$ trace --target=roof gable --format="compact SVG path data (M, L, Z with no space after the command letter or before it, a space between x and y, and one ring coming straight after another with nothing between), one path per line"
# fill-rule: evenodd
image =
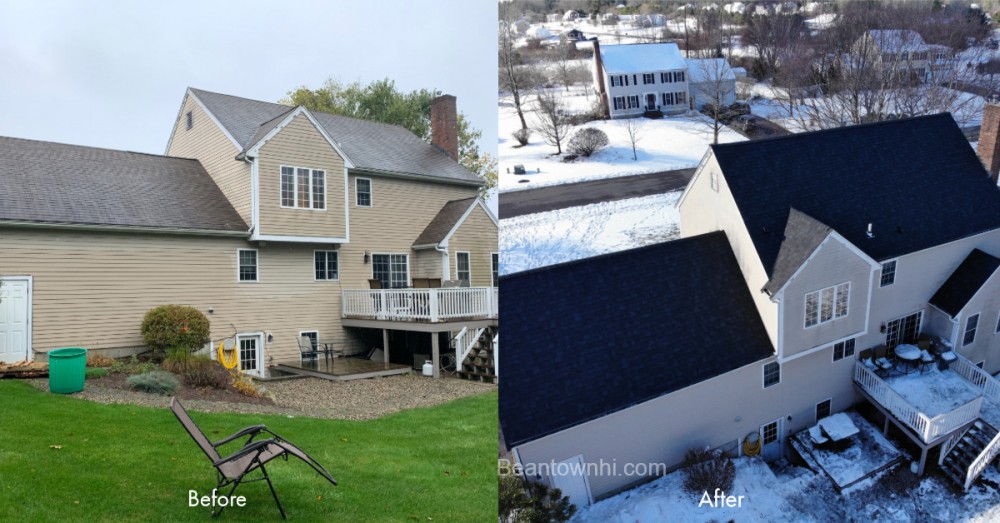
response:
M812 132L776 138L711 146L768 277L772 278L783 239L781 232L793 207L827 225L874 260L885 260L1000 228L1000 194L950 114L942 114ZM873 237L866 235L868 224L872 223Z
M500 399L500 418L508 444L514 446L667 394L771 356L774 351L725 234L720 231L505 276L499 282L505 293L520 297L516 300L500 300L501 316L518 320L508 324L504 334L505 351L503 356L504 392ZM653 266L671 270L649 270Z
M343 160L347 168L355 168L354 164L344 152L339 143L333 139L317 121L309 110L303 106L299 106L263 124L240 154L256 158L264 144L279 133L298 116L306 118L315 129Z
M954 318L960 313L979 290L996 271L1000 265L1000 259L978 249L974 249L946 280L931 299L929 302Z
M646 44L625 44L600 46L601 60L604 70L610 74L649 72L686 69L687 66L677 44L673 42L666 43Z
M200 163L196 160L13 138L0 137L0 220L56 224L90 225L152 229L174 229L233 232L246 232L248 227Z
M441 246L454 234L470 214L478 207L482 209L494 224L498 224L497 220L492 214L479 196L450 201L446 203L413 243L413 248L427 248Z
M781 244L776 261L772 277L763 288L769 293L775 295L784 286L815 251L826 239L832 231L830 227L791 207L784 231L784 239Z
M905 30L894 29L890 30L869 30L868 34L883 52L894 52L922 50L926 45L920 34L912 30Z
M309 115L326 134L331 142L339 145L345 157L350 159L356 169L376 173L404 175L481 186L483 181L432 145L422 140L404 127L311 111ZM295 109L285 105L259 101L189 88L192 92L227 132L245 149L252 146L278 126L282 116Z

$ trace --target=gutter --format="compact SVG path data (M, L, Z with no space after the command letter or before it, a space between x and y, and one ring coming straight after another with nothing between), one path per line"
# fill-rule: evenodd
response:
M166 227L131 226L117 225L83 224L36 222L12 220L0 220L0 227L39 229L72 230L90 232L110 232L143 233L202 236L213 236L247 238L250 234L246 231L240 230L231 231Z
M387 171L375 169L361 168L350 169L350 174L368 174L386 177L406 179L412 179L450 184L471 186L480 188L486 185L477 178L477 180L464 180L452 178L447 178L428 175L423 175L412 173L404 173L393 171Z

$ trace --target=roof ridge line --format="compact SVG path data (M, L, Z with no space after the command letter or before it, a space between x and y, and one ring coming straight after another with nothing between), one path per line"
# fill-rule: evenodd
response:
M79 148L120 153L143 155L171 159L194 161L198 161L197 159L177 156L173 156L156 153L152 153L122 149L116 149L108 147L86 145L35 139L10 136L0 136L0 139L16 140L20 141Z

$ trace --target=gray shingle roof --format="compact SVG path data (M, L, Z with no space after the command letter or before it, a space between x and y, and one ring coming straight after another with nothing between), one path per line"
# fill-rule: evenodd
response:
M985 283L1000 267L1000 259L975 248L956 269L930 300L931 303L954 318L962 310Z
M832 228L791 207L784 232L784 237L775 264L772 277L763 288L772 295L784 285L830 233Z
M476 196L464 199L449 201L442 208L416 240L413 244L414 246L423 245L434 245L439 244L458 222L459 220L476 200Z
M199 162L195 160L14 138L0 137L0 220L53 223L215 231L247 231L247 226Z
M324 129L337 143L359 170L372 171L382 171L455 181L481 183L480 179L429 143L425 142L403 127L311 111L313 115ZM284 105L247 99L190 88L192 92L219 121L245 150L253 145L278 123L273 120L294 108Z

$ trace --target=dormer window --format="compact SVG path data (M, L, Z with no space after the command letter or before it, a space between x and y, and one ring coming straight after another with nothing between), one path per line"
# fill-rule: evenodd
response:
M324 210L326 197L325 186L325 171L299 167L281 166L281 206L287 208L294 208Z

